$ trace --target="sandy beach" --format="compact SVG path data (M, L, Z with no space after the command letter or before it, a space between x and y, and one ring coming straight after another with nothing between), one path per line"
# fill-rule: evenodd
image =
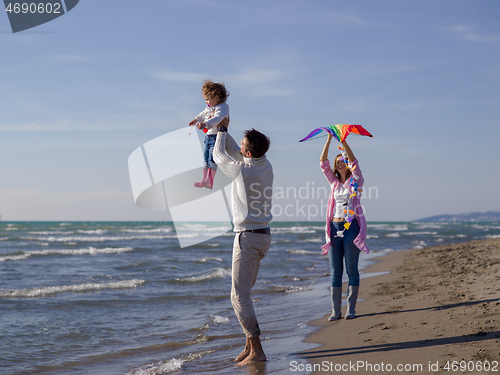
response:
M411 250L397 251L383 257L383 261L366 268L365 273L391 270L390 274L361 280L356 319L327 322L328 314L322 319L312 323L320 328L307 338L306 342L322 344L320 347L298 353L298 357L291 361L291 372L319 374L334 373L387 374L410 373L437 374L448 373L471 374L500 371L500 239L491 239ZM344 285L343 292L348 288Z

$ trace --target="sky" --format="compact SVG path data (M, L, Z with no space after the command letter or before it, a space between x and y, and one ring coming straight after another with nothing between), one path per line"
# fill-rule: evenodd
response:
M331 0L222 1L212 0L82 0L67 14L35 28L13 34L6 12L0 18L0 212L3 221L28 220L125 220L130 221L169 220L169 212L142 210L135 205L128 170L129 154L148 141L184 127L206 106L200 91L204 79L224 82L230 94L228 100L231 116L229 132L238 142L246 129L255 128L271 138L268 157L274 167L274 220L323 220L328 185L318 165L325 138L299 143L314 128L342 123L363 125L374 137L351 136L347 138L365 178L365 196L362 201L368 221L409 221L428 216L500 209L499 145L500 119L500 2L496 0L343 1ZM192 157L188 154L181 154L173 163Z

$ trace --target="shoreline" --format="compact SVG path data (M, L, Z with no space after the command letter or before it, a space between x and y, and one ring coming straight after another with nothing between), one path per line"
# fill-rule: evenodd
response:
M431 374L457 372L462 374L479 372L479 366L490 366L490 371L500 371L500 239L488 239L416 249L395 251L372 260L380 260L364 269L364 273L390 271L390 273L363 279L360 285L356 319L327 322L330 312L320 319L309 323L318 329L303 342L319 344L316 348L294 353L290 368L292 372L296 371L314 374L359 372L392 374L404 372L417 372ZM344 284L343 293L348 288ZM342 306L343 315L346 308Z

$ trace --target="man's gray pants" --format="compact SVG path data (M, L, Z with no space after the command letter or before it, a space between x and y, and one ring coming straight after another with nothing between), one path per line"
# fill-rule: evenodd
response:
M233 248L232 273L232 280L231 301L237 317L247 338L255 338L261 334L253 306L251 295L251 290L256 281L262 258L266 256L271 244L271 235L265 234L246 232L238 232L235 237Z

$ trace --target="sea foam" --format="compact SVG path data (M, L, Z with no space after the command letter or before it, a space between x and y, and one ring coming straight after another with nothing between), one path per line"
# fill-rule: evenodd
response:
M117 282L101 283L88 283L73 285L65 285L59 286L28 289L2 290L0 288L0 298L27 298L42 297L67 292L79 292L96 291L110 289L115 289L134 288L145 283L145 280L135 279L127 280Z
M144 367L139 368L127 373L126 375L154 375L167 374L181 369L182 365L187 360L172 358L170 361L159 362L155 364L149 364L142 366Z
M199 353L190 354L185 358L173 358L167 361L159 361L161 362L147 364L126 373L125 375L162 375L167 374L181 370L183 364L200 358L204 355L208 354L213 352L213 350L209 350Z
M214 279L218 278L222 278L231 277L231 272L223 268L215 268L203 274L198 276L194 276L183 278L177 278L176 281L193 282L197 282Z
M87 247L89 248L75 249L48 249L37 251L24 251L23 254L13 255L0 256L0 261L8 261L23 260L27 259L32 256L60 255L74 255L78 256L85 255L110 254L118 254L133 251L133 248L130 247L114 248L109 247L105 248L101 248Z

